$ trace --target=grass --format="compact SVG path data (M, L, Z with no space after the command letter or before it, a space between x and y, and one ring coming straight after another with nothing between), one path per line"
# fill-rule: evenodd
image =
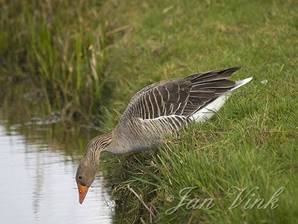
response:
M28 73L35 77L35 83L41 83L51 107L64 108L67 102L73 102L78 108L91 107L83 112L88 116L99 113L106 129L111 129L116 123L131 96L140 88L155 81L188 75L194 72L239 65L243 68L235 75L235 79L254 76L253 82L237 90L217 116L208 123L189 127L178 140L173 140L157 151L120 156L104 155L102 168L114 186L112 194L117 201L115 222L128 223L296 223L298 219L297 164L298 159L297 98L297 64L298 6L295 1L246 1L242 0L218 1L136 1L125 1L109 1L98 4L94 1L60 2L52 1L55 8L51 22L45 19L50 9L39 3L34 6L28 3L6 4L1 17L1 24L6 32L1 35L1 54L5 56L3 70L8 73L14 70L16 75ZM236 189L254 189L258 187L250 198L264 198L266 202L281 186L285 189L280 195L277 209L246 209L242 206L228 210L236 196ZM187 187L194 187L188 198L195 199L214 198L213 208L192 209L181 206L173 215L167 212L181 201L180 191ZM96 67L92 66L92 57L96 57ZM20 31L14 36L10 35L16 30ZM65 3L68 7L58 7ZM18 14L15 9L22 9Z

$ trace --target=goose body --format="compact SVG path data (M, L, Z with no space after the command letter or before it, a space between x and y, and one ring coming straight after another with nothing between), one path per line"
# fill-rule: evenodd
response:
M105 150L114 153L124 153L128 152L148 149L158 145L162 144L165 136L178 133L180 129L190 122L204 122L213 116L224 104L232 91L249 82L252 78L241 80L236 82L229 80L230 75L239 68L230 68L220 71L214 71L203 73L194 74L182 79L163 81L145 87L134 95L123 114L118 124L111 134L111 142Z
M138 92L132 97L119 122L112 132L107 134L96 137L89 142L86 154L80 163L76 176L80 194L80 202L82 202L87 192L82 190L82 186L90 186L94 179L94 170L99 159L100 152L107 151L117 154L149 149L163 143L165 136L176 134L190 122L204 122L213 116L224 104L232 91L246 84L251 81L252 77L237 81L230 80L230 76L240 68L237 67L222 70L197 73L181 79L163 81L149 85ZM93 167L90 171L91 165Z

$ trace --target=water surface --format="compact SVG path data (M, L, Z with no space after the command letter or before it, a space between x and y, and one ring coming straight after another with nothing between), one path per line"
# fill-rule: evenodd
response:
M72 224L79 223L84 224L103 223L112 223L112 210L113 204L103 186L103 180L100 176L95 182L95 186L91 188L82 206L78 202L78 195L74 177L77 164L70 155L66 155L63 151L56 149L48 144L40 143L35 135L28 139L19 134L13 129L8 132L4 127L4 121L0 125L0 168L1 172L0 195L1 201L0 205L1 223L26 224L36 223L51 224L55 223Z

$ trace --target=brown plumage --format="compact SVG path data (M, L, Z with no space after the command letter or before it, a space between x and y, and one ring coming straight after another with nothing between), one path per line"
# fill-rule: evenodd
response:
M185 78L155 83L144 88L135 94L131 99L118 124L112 132L104 135L99 136L91 140L87 147L87 153L80 163L76 177L80 194L80 202L82 202L87 192L88 188L94 180L96 165L99 161L99 156L102 151L108 151L114 153L123 153L140 150L149 149L155 146L162 144L166 135L176 133L189 122L202 122L208 119L221 108L231 91L249 82L251 78L244 79L236 82L229 79L232 73L240 69L236 67L223 70L194 74Z

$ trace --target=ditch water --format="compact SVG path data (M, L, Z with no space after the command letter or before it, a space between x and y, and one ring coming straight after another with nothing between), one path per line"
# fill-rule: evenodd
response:
M103 185L104 181L103 177L99 176L94 185L90 190L84 202L81 206L78 201L78 194L75 179L75 173L78 162L78 158L67 151L67 147L52 143L48 134L53 129L43 126L38 128L26 129L27 134L23 133L19 131L19 125L9 125L5 118L0 117L0 166L1 174L0 195L1 201L0 205L1 223L26 224L42 223L47 224L59 223L68 224L80 223L89 224L98 223L103 224L108 223L112 223L113 207L113 203Z

